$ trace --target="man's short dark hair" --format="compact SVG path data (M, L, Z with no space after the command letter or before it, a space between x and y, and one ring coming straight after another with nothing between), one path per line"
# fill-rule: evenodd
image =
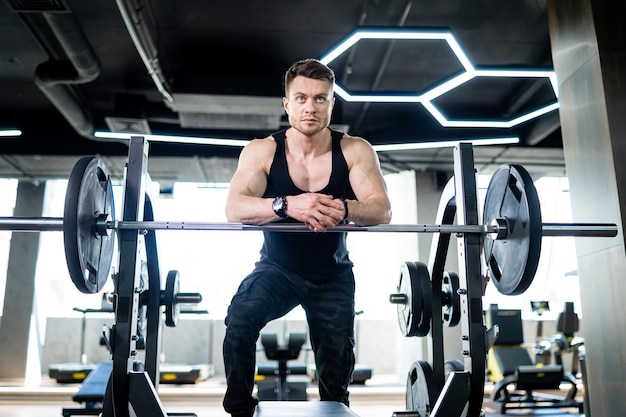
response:
M322 80L326 80L333 84L335 80L335 75L332 69L318 60L311 58L303 59L296 62L285 72L285 93L286 93L293 79L298 76L302 76L313 79Z

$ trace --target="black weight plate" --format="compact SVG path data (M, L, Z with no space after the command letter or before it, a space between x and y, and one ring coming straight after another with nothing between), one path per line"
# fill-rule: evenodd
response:
M419 262L415 262L415 271L417 274L412 273L412 278L414 281L415 285L420 284L421 286L422 308L422 312L421 319L418 324L416 335L421 337L423 336L427 336L430 331L430 327L432 318L432 303L433 291L432 284L428 267L425 263Z
M106 215L108 219L115 219L112 185L110 178L103 163L97 157L89 156L80 158L75 165L69 177L65 199L63 229L66 260L70 276L77 289L84 293L96 293L102 290L109 276L113 258L115 231L111 230L104 236L100 236L95 229L96 221L100 215Z
M515 295L523 293L531 284L535 275L539 261L541 249L542 231L542 220L539 199L530 174L520 165L503 165L494 174L491 179L487 190L483 214L483 224L487 225L497 218L504 218L507 222L507 236L503 239L497 239L489 234L485 235L484 246L484 254L491 280L500 293L507 295Z
M165 312L165 324L169 327L176 327L178 322L180 311L180 305L176 300L176 296L178 295L180 286L179 276L179 272L175 270L168 271L164 296Z
M397 304L398 324L403 335L409 337L414 336L417 329L417 324L421 315L422 307L421 298L421 287L413 284L410 271L415 268L412 262L406 262L401 265L399 282L397 288L397 293L406 295L406 302Z
M419 360L413 363L407 377L406 398L406 410L416 412L421 417L426 417L430 416L433 407L437 399L437 390L434 375L432 368L427 361Z
M398 315L398 320L401 331L406 337L419 336L426 336L430 329L430 322L432 315L432 287L427 266L423 263L419 262L405 262L401 266L400 280L397 289L398 293L406 295L406 303L398 303L397 311Z
M444 272L442 279L442 319L445 325L449 327L453 327L459 324L461 314L460 311L460 297L458 293L459 285L459 278L457 274L453 272Z

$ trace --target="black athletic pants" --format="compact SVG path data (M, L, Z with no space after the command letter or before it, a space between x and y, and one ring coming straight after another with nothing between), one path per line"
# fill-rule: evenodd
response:
M355 361L354 352L354 276L350 270L322 284L315 284L291 272L271 264L257 263L255 270L242 281L230 304L225 321L226 327L223 349L227 388L223 404L225 411L232 414L245 413L254 408L258 400L252 396L256 361L256 343L262 329L269 321L282 317L300 304L305 309L311 344L314 353L321 400L337 401L349 405L348 385L351 381Z

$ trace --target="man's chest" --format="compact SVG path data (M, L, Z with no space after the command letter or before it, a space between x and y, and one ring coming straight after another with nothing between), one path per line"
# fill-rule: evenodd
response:
M328 152L323 155L313 158L306 159L287 157L287 165L289 174L291 179L296 186L303 191L312 192L320 191L328 185L332 171L332 152Z

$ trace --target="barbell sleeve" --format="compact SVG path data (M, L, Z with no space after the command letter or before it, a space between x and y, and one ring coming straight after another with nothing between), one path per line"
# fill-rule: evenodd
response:
M49 217L0 217L0 231L32 231L36 232L47 231L63 231L63 218Z
M554 237L563 236L588 237L615 237L618 233L618 229L616 224L606 223L542 223L542 236L550 236Z
M199 293L177 293L174 298L175 298L175 303L180 304L198 304L203 301L202 300L202 295Z

